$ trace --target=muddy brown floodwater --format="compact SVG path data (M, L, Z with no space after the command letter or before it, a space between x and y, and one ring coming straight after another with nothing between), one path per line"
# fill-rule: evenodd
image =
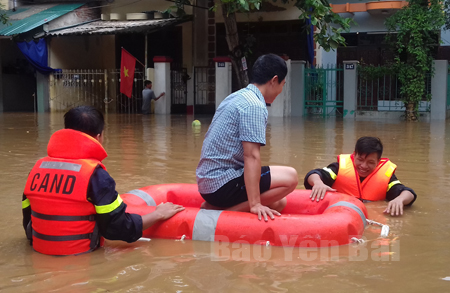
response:
M62 113L31 114L17 113L0 113L0 185L1 189L0 240L0 291L5 292L284 292L418 292L450 292L450 267L449 263L450 227L450 121L407 123L395 120L372 121L366 120L344 121L340 119L270 118L267 130L267 145L262 148L262 164L294 166L299 174L299 188L303 188L303 177L311 169L325 166L336 160L338 154L352 152L356 138L367 135L380 137L384 145L385 155L398 165L396 173L402 183L414 189L419 196L414 206L405 210L404 216L396 218L382 215L386 202L367 203L370 218L389 224L392 232L387 239L378 239L379 228L369 227L365 230L366 245L348 245L337 248L317 249L261 246L157 239L129 244L117 241L107 241L105 247L89 254L79 256L59 257L45 256L33 251L26 240L22 226L21 199L27 175L36 161L46 155L46 146L51 134L63 127ZM200 154L203 139L212 117L194 117L202 122L201 127L192 128L193 116L125 115L111 114L107 116L105 147L109 156L104 162L109 172L116 181L118 193L153 184L170 183L195 183L195 170Z

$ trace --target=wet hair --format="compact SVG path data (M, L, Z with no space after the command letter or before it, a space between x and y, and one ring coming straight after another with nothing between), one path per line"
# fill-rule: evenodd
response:
M148 87L146 86L153 83L149 80L145 80L144 83L144 87Z
M380 139L376 137L362 137L357 140L355 147L355 154L364 155L368 155L372 153L377 153L378 159L380 159L383 151L383 146Z
M263 55L258 58L252 68L251 81L249 82L256 84L262 85L267 83L269 81L275 76L278 76L278 82L281 83L285 78L287 74L287 69L286 62L280 57L274 54L266 54L268 55Z
M101 134L104 128L104 117L102 113L97 109L93 107L89 106L79 106L69 110L64 116L64 123L66 129L71 129L83 132L95 138L96 138L98 134Z

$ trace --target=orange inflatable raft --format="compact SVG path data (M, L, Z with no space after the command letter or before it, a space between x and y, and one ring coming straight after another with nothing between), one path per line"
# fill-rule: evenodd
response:
M198 192L197 184L163 184L136 189L120 196L127 205L127 212L142 215L154 211L155 206L163 202L170 202L183 205L186 209L167 220L153 226L143 232L143 237L154 238L179 239L187 239L207 241L221 241L280 246L317 247L335 246L349 244L353 237L360 238L366 225L367 211L363 203L356 198L348 195L337 193L328 193L321 202L313 201L309 198L310 190L296 190L287 196L287 205L283 211L281 216L267 222L258 220L257 215L249 213L200 209L203 199Z

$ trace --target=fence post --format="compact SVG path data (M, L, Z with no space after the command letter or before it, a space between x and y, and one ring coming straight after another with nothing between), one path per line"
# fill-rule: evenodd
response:
M232 65L230 57L215 57L213 59L215 63L215 109L217 109L219 105L227 96L231 94L232 88Z
M344 61L344 86L343 109L343 115L344 119L352 118L356 117L357 101L357 79L358 81L357 69L358 61Z
M156 56L153 58L154 64L154 75L153 89L156 96L165 91L165 95L155 102L155 114L170 114L171 110L171 83L170 64L173 60L171 58L164 56Z
M445 120L447 116L447 86L448 64L448 60L434 60L433 63L434 70L434 74L431 80L431 95L432 97L431 102L430 115L432 120Z
M306 61L291 61L291 82L287 86L291 86L291 116L301 117L304 116L304 111L305 89L305 69Z
M37 112L40 113L49 112L50 108L49 97L49 77L45 75L38 72L36 72L36 81L37 107Z
M55 74L61 74L53 72L49 74L49 96L50 112L54 112L56 110L55 104L56 92L55 94L56 88L56 83ZM34 100L33 102L35 106L35 113L36 111L36 92L34 95Z
M105 114L108 114L108 106L109 102L108 97L108 74L107 69L104 69L104 91L105 95L104 99L105 109Z

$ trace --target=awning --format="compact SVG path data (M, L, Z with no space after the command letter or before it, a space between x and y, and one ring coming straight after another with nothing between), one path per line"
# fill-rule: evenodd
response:
M58 29L48 32L47 35L54 36L83 35L91 35L98 34L109 35L121 33L150 33L165 27L173 26L193 19L190 17L186 17L182 19L178 18L159 19L151 20L139 20L117 21L96 21L80 25L67 28Z
M5 13L10 17L7 25L0 24L0 36L11 36L27 32L44 24L49 22L82 6L85 3L74 3L70 4L47 4L27 6L20 6L15 11L9 10Z

